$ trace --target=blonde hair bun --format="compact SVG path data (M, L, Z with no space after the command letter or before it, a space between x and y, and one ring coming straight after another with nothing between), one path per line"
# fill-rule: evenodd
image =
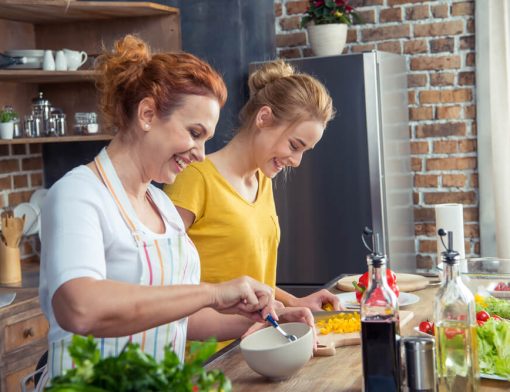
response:
M255 95L258 91L262 90L265 86L277 80L282 78L291 76L296 73L295 69L289 64L281 60L275 60L277 61L270 62L263 65L250 75L248 83L250 93L250 97L251 96Z

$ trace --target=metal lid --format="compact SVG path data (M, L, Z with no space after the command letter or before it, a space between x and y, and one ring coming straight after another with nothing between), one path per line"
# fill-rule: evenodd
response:
M419 336L413 336L411 337L407 337L403 339L406 351L429 351L434 350L435 341L433 337Z
M32 101L32 105L43 106L49 106L50 104L49 100L43 98L43 92L39 92L37 97L33 98Z

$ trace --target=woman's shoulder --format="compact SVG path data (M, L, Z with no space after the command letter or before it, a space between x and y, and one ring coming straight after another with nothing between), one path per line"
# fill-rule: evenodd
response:
M85 165L81 165L68 172L61 178L49 189L48 196L49 199L63 197L72 197L93 199L95 195L100 199L102 197L101 192L106 189L94 172Z

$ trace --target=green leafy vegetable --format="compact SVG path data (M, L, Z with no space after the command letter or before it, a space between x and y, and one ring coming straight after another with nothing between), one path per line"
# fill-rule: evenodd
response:
M117 357L100 358L100 352L92 336L87 338L75 335L69 348L69 352L77 367L66 371L63 375L55 377L45 391L56 392L104 392L108 391L123 392L161 391L183 392L216 391L231 392L231 383L220 370L206 371L203 367L204 361L215 352L216 342L212 340L203 343L195 342L191 343L189 359L183 364L172 350L170 346L164 348L164 359L158 363L153 357L143 352L138 344L128 343Z
M490 319L482 325L476 328L478 340L478 352L480 368L480 373L493 374L504 377L510 380L510 323L506 321L501 321Z
M506 300L493 297L494 296L488 296L484 297L482 303L477 303L476 308L477 312L481 310L485 310L491 315L497 315L501 317L506 319L510 319L510 302Z

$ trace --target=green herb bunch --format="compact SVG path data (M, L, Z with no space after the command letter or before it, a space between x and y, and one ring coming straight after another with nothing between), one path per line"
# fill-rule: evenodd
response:
M14 120L20 117L18 115L11 107L6 107L2 110L0 110L0 123L6 123Z
M100 352L92 336L87 338L75 335L69 347L69 352L75 364L75 368L68 370L62 375L54 378L45 390L51 392L104 392L108 391L123 392L167 391L178 392L221 391L227 392L231 390L231 384L229 379L219 370L206 371L203 366L205 360L215 352L216 346L215 340L211 340L201 343L196 341L191 344L189 357L185 363L181 362L170 346L164 348L164 359L159 363L151 356L143 352L137 343L128 343L117 357L100 358Z
M301 22L301 26L304 27L311 23L316 25L325 24L345 24L349 25L362 22L360 16L355 12L353 7L349 4L349 0L309 0L309 5Z

